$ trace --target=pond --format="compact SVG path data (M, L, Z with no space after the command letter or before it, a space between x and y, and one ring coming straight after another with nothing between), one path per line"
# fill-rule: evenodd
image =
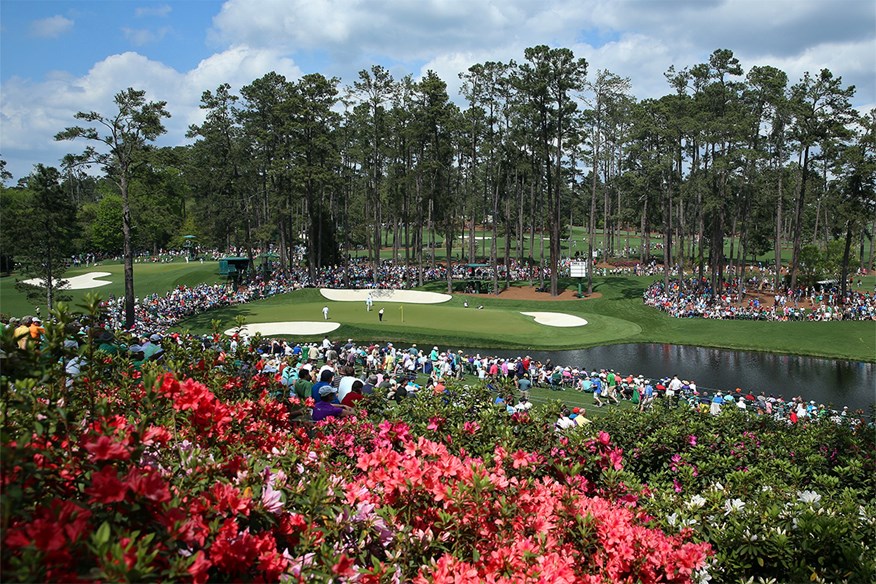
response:
M589 369L613 369L623 374L639 374L654 379L677 374L682 380L694 380L700 389L730 391L738 387L756 394L762 392L788 399L798 395L818 403L831 404L838 408L848 405L851 410L862 408L869 414L869 409L876 401L876 363L825 359L821 358L665 344L619 344L577 350L557 351L539 351L467 350L463 352L512 357L525 353L543 362L550 358L554 364Z

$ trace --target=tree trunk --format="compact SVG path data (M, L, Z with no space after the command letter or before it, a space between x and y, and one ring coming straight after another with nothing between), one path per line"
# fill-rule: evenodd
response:
M737 227L738 213L734 213L731 223L730 244L729 256L730 262L735 274L735 267L736 253L738 252L737 239Z
M428 236L428 243L430 264L430 268L434 270L435 264L435 234L433 220L433 200L430 196L428 203L428 214L427 218Z
M678 211L678 240L679 240L677 256L677 264L679 267L679 272L678 276L680 280L683 280L685 276L684 270L685 262L685 234L686 228L684 214L684 205L680 195L677 205Z
M609 233L610 227L610 199L608 190L603 184L603 240L602 249L604 261L607 261L610 253Z
M497 265L498 261L497 254L498 220L499 188L499 181L497 180L494 186L492 201L492 234L490 250L490 259L492 275L492 294L498 294L498 278Z
M697 245L697 274L700 281L704 278L705 260L704 254L705 250L705 244L704 240L705 232L705 222L704 215L701 208L702 200L701 194L699 192L697 196L698 212L698 222Z
M845 305L847 290L847 285L849 268L850 252L852 240L853 226L853 221L849 220L846 223L846 229L845 242L841 270L840 302Z
M594 162L591 172L591 194L588 231L587 279L588 296L593 294L593 273L595 268L594 259L595 228L596 202L596 163Z
M452 277L453 265L452 256L453 234L453 214L449 211L446 219L445 230L445 242L446 264L446 274L447 294L453 294L453 282Z
M510 270L511 266L510 262L511 246L511 237L513 226L513 219L511 215L511 198L506 196L505 205L505 241L504 256L505 280L504 289L507 289L510 285ZM515 175L515 189L519 190L519 184Z
M127 170L123 168L120 174L120 187L123 203L123 219L122 223L123 235L123 243L125 298L125 328L130 329L135 323L135 307L133 261L132 232L132 223L128 189Z
M50 313L53 308L54 292L55 288L54 275L54 259L52 251L52 246L50 241L50 246L45 260L46 268L46 277L45 281L46 293L46 298L47 308Z
M517 239L516 244L518 262L523 262L524 258L524 207L523 203L524 195L523 183L521 178L521 183L518 188L518 208L517 212L518 216L516 235Z
M666 205L665 211L664 230L664 289L669 291L669 284L672 260L672 196L671 167L670 170L670 175L667 182L665 197Z
M646 220L648 209L648 198L644 196L643 208L641 218L641 224L640 231L641 229L640 250L640 262L644 268L647 256L646 251Z
M775 264L775 289L777 293L781 286L782 278L781 274L782 258L782 237L783 227L782 223L783 201L783 181L782 170L780 166L779 171L778 189L776 211L775 238L774 244L775 254L774 262Z
M874 260L876 260L876 217L874 217L873 223L871 228L870 243L870 251L868 260L867 265L867 269L869 275L873 270L874 264Z
M803 161L800 188L795 207L794 218L794 225L793 244L791 264L791 273L790 288L793 290L796 286L797 281L799 257L802 246L803 212L808 179L809 147L805 146L803 153Z

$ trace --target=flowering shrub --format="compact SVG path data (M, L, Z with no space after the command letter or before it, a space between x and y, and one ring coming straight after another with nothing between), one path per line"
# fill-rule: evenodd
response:
M640 500L641 506L653 514L667 529L691 528L714 546L712 577L724 581L760 577L779 581L872 582L876 577L876 458L876 435L872 426L851 427L827 421L791 426L762 417L752 418L732 408L718 416L659 408L645 415L620 412L604 420L602 426L612 434L613 441L624 448L627 468L649 486L650 495Z
M446 394L422 394L395 404L378 394L361 402L355 416L308 425L296 420L306 404L284 398L276 378L258 373L253 356L241 350L231 358L185 346L168 348L167 366L132 369L125 358L82 351L92 364L68 387L57 363L61 355L14 354L16 361L2 370L2 525L0 566L5 580L38 581L110 580L440 582L644 582L735 581L760 576L782 580L871 581L873 576L874 500L872 434L836 427L783 428L730 413L717 418L659 409L645 414L616 412L587 427L555 432L556 405L511 415L490 403L494 395L482 387L451 386Z
M512 420L490 407L467 410L438 396L422 400L421 407L437 406L426 420L399 407L384 406L397 420L375 418L366 413L305 428L290 422L289 404L272 398L277 383L269 376L234 376L207 351L187 362L172 365L194 375L185 379L147 367L142 374L129 368L124 358L95 355L95 366L63 392L50 382L53 364L29 377L6 375L2 440L2 568L5 580L40 581L112 580L273 581L282 580L401 581L490 580L687 582L704 567L711 552L708 544L694 542L691 530L661 529L637 507L637 487L624 484L621 454L607 434L557 439L538 413Z

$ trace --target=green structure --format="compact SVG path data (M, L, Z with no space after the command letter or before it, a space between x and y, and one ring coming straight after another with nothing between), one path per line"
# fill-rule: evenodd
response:
M221 276L225 276L231 281L237 283L241 275L249 268L250 262L249 258L245 257L231 256L219 259L219 272Z
M184 247L187 251L188 258L191 260L195 260L197 255L196 250L197 250L197 246L196 242L197 236L193 235L187 235L183 236L184 241Z

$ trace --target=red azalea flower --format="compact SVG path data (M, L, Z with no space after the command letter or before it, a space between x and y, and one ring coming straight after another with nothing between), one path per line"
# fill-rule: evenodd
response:
M159 391L163 395L172 399L180 392L180 385L173 375L168 373L163 377Z
M142 442L144 445L163 444L169 442L172 436L170 432L165 428L161 426L155 426L153 425L148 428L143 437Z
M120 481L115 467L111 465L106 465L101 471L93 474L91 485L85 489L85 493L91 495L91 501L105 504L119 502L125 499L127 489L125 484Z
M91 458L93 462L116 459L122 460L126 460L130 459L130 452L126 444L115 442L111 437L104 435L100 435L97 440L85 444L84 447L92 456Z
M241 494L237 488L231 485L223 483L217 483L210 489L209 493L215 504L216 509L221 512L226 510L235 513L249 514L249 506L251 499Z
M212 564L207 558L203 550L199 550L194 556L194 561L189 567L187 571L192 576L194 584L205 584L208 580L208 571L212 565Z
M126 477L125 482L127 487L135 493L157 503L169 501L171 497L168 487L164 479L154 470L150 468L143 469L137 468L132 468Z
M516 468L525 467L529 464L528 456L527 453L521 450L517 450L512 456L513 462L513 468L518 469Z
M47 562L61 564L71 561L69 544L77 541L88 531L91 512L70 501L63 501L54 498L47 506L37 507L32 521L28 523L12 525L3 543L8 548L22 548L32 545L43 553Z
M332 572L336 575L343 578L349 578L354 576L357 572L354 566L354 560L350 558L344 553L342 553L337 563L332 568Z

